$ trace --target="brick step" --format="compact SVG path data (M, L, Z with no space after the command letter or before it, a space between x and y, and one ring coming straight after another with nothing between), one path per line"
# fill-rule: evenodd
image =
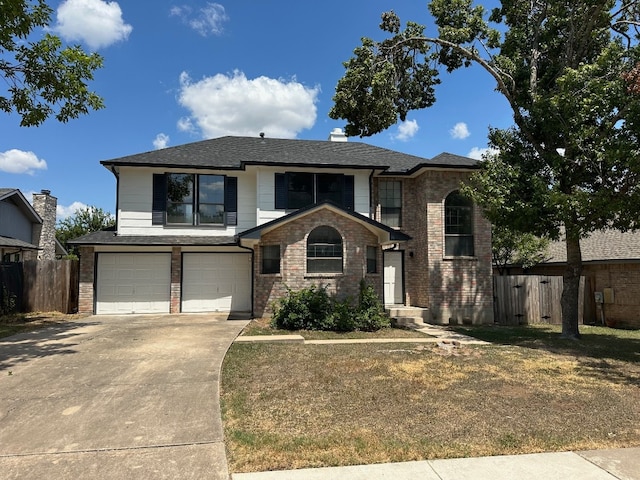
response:
M391 318L401 318L399 317L418 318L424 321L429 319L429 310L426 308L406 306L390 306L385 309L388 314Z
M421 328L426 325L422 317L411 317L402 316L398 317L391 317L392 325L397 327L412 328Z

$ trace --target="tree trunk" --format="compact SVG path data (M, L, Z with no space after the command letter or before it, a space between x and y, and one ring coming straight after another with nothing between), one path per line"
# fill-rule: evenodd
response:
M580 279L582 271L582 266L581 249L578 235L574 228L567 227L566 234L566 242L567 266L563 276L563 289L561 299L562 323L562 337L574 339L579 339L580 335L578 326L579 322L579 293Z

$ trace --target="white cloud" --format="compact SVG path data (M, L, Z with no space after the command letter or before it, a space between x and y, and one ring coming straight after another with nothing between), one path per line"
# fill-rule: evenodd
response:
M282 138L294 138L301 130L310 128L314 125L317 113L316 102L320 91L319 87L309 88L293 79L289 81L261 76L250 80L241 71L236 71L231 75L217 74L194 83L184 71L180 76L180 84L179 103L190 112L189 117L180 119L177 126L183 131L194 130L198 127L204 138L213 138L227 135L256 136L263 131L267 137Z
M188 25L202 36L207 36L211 34L216 35L220 35L223 31L223 24L230 19L226 14L224 6L217 3L212 3L208 2L204 7L194 12L192 8L186 5L178 6L173 6L170 11L170 15L179 17L184 23Z
M88 208L88 205L78 201L76 201L71 204L67 206L57 205L56 212L56 216L57 220L62 220L68 217L75 215L76 211Z
M54 30L67 41L83 41L92 49L97 49L127 39L132 30L132 26L125 23L122 17L122 10L117 2L108 2L101 0L65 0L57 9L57 21Z
M487 148L473 147L467 155L469 157L478 160L483 160L485 156L490 155L495 155L499 152L497 149Z
M419 128L418 124L416 120L408 120L401 123L398 127L397 134L393 135L393 138L402 141L406 141L415 136Z
M449 132L452 138L457 139L464 139L471 135L465 122L458 122L454 126Z
M37 157L36 154L30 151L23 151L15 149L12 149L5 152L0 152L0 171L17 174L26 174L33 175L36 170L46 170L47 166L46 161Z
M167 147L170 139L169 136L163 133L159 133L156 137L153 142L153 145L155 149L162 149Z

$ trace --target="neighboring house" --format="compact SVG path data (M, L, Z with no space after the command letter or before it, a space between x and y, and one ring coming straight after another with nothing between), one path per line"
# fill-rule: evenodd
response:
M431 321L493 322L490 225L474 207L456 191L477 165L476 160L444 153L430 160L347 140L339 129L332 131L330 141L315 141L238 137L218 138L100 162L117 177L116 230L92 233L71 242L80 246L80 311L104 314L158 312L247 312L257 317L270 314L272 303L290 290L313 285L323 286L338 297L357 296L361 278L372 284L385 303L428 307Z
M50 191L44 190L37 194L33 193L33 204L32 206L18 189L8 188L0 188L0 262L18 262L26 260L52 260L60 256L66 255L66 251L55 237L55 230L57 199L50 195Z
M595 232L580 241L582 254L583 274L588 280L588 288L585 298L585 310L590 318L584 317L584 323L601 324L603 319L612 324L627 328L640 328L640 231L632 232L622 232L613 230ZM566 266L566 248L563 241L551 242L548 251L548 260L528 270L527 273L545 275L554 275L561 276ZM595 292L599 293L598 298L602 303L595 301Z

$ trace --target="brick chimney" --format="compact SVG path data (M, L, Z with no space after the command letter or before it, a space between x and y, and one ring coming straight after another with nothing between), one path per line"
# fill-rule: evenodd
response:
M32 237L32 243L39 247L38 256L38 260L55 260L55 228L56 218L57 198L51 195L49 190L42 189L40 194L33 193L33 206L35 210L42 219L42 224L34 226Z

